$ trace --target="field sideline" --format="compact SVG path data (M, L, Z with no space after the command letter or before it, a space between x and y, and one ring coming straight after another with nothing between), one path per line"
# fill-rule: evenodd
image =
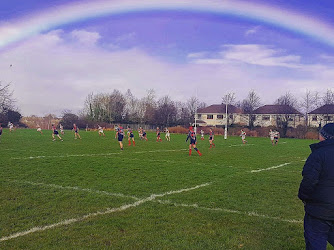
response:
M204 156L199 157L194 149L191 157L188 156L188 145L185 141L186 135L171 134L171 141L155 142L155 134L148 133L149 141L140 141L135 131L136 146L127 146L127 139L124 140L124 151L120 151L114 132L106 131L106 137L99 137L96 131L79 131L83 140L74 140L73 132L65 130L64 141L51 141L51 131L44 130L44 135L40 135L36 130L19 129L12 133L5 129L0 144L0 186L0 249L220 249L303 249L304 245L302 220L304 213L302 204L297 197L303 164L310 152L308 145L318 141L290 139L281 139L279 145L272 147L269 138L247 138L248 144L242 146L240 137L231 137L226 140L221 136L215 136L216 148L209 149L208 136L204 141L198 140L198 147Z

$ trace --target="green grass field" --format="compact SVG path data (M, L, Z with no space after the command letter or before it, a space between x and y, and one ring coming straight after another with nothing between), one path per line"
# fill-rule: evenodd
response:
M96 131L79 131L83 140L74 140L74 133L66 130L63 141L51 141L51 131L44 130L44 135L40 135L36 130L20 129L12 133L5 129L0 144L0 205L0 249L202 249L304 249L303 220L304 213L302 203L297 197L303 164L310 152L308 145L315 142L310 140L281 139L279 145L272 147L269 138L248 138L248 144L242 146L240 137L231 137L225 140L220 135L215 138L216 147L210 150L207 136L204 142L199 139L198 146L204 156L199 157L193 149L192 157L188 156L188 146L185 135L171 134L171 142L156 142L153 133L148 134L149 141L140 141L135 133L136 147L129 147L125 139L124 151L121 152L113 132L107 131L105 137L99 137Z

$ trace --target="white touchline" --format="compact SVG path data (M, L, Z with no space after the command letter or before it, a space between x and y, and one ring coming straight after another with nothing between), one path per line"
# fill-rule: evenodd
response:
M229 145L229 147L233 147L242 146L253 146L256 144L236 144L234 145Z
M26 231L20 232L7 236L0 238L0 242L6 241L12 239L24 236L31 233L43 231L54 228L59 226L72 224L77 222L82 221L88 218L96 217L96 216L109 214L111 213L123 211L129 208L136 207L144 203L155 200L156 198L163 197L167 195L176 194L193 190L210 185L212 183L205 183L200 185L199 185L189 188L182 189L173 191L169 191L161 194L152 194L148 197L137 201L133 203L124 205L120 207L116 208L108 208L104 211L100 211L93 213L88 214L81 217L69 219L53 224L45 226L39 227L35 227Z
M171 202L167 200L167 201L158 200L156 201L162 204L169 204L178 207L188 207L205 210L214 211L219 211L228 213L232 213L245 215L249 216L258 217L269 219L279 220L279 221L291 223L296 223L300 224L304 222L301 220L291 220L278 217L275 217L264 215L259 214L255 212L244 212L236 210L227 209L223 208L213 208L201 207L197 205L199 204L180 204Z
M53 184L38 183L27 181L9 180L7 180L7 181L15 183L30 184L28 185L38 186L49 187L59 189L66 189L71 190L82 191L92 193L102 194L104 195L120 197L125 198L130 198L135 200L139 200L139 198L132 196L126 195L119 193L112 193L104 191L97 190L93 190L88 188L82 188L74 186L75 187L69 186L64 186Z
M290 163L286 163L271 167L263 169L253 170L249 172L253 173L257 173L258 172L270 170L278 168L291 164L291 161Z
M41 156L20 157L13 157L10 159L15 160L26 160L33 159L52 158L58 158L77 157L91 157L106 156L123 154L120 152L110 153L90 154L86 154L62 155ZM160 150L150 151L146 151L132 152L135 153L139 153L137 154L143 153L147 153L164 152L183 151L188 149L181 149L179 150Z

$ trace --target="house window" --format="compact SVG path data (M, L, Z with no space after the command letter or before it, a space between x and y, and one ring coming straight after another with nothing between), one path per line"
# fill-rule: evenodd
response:
M330 116L325 116L324 119L325 117L325 121L331 121L332 119L332 117Z
M262 120L270 120L270 116L266 115L264 115L263 117L262 115Z
M317 116L312 116L312 121L317 121Z
M228 117L231 119L233 119L233 115L232 114Z
M217 115L217 119L223 119L223 115Z
M207 119L213 119L213 115L207 115Z
M197 114L197 118L200 119L201 119L201 114Z

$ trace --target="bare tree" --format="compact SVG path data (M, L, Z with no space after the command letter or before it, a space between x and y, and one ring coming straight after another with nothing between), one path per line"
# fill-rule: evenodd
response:
M306 126L309 126L308 115L308 113L314 109L315 103L315 94L317 93L313 93L309 90L306 90L306 91L303 97L302 96L302 100L300 104L300 105L305 115Z
M1 80L0 82L0 113L2 113L6 111L6 110L13 109L15 100L13 98L13 93L10 89L10 83L8 84L2 84Z
M230 92L226 94L222 97L222 104L226 104L230 105L228 104L234 105L236 101L235 93L231 92Z
M322 99L323 105L332 104L334 104L334 93L331 89L327 89L327 90Z
M255 109L256 109L261 106L260 98L254 90L251 90L248 94L246 99L243 100L241 104L241 107L244 111L246 113L249 115L249 125L252 129L255 118L253 114Z
M286 92L286 93L278 98L275 102L276 105L286 105L292 107L296 109L298 108L298 102L296 98L289 92Z

